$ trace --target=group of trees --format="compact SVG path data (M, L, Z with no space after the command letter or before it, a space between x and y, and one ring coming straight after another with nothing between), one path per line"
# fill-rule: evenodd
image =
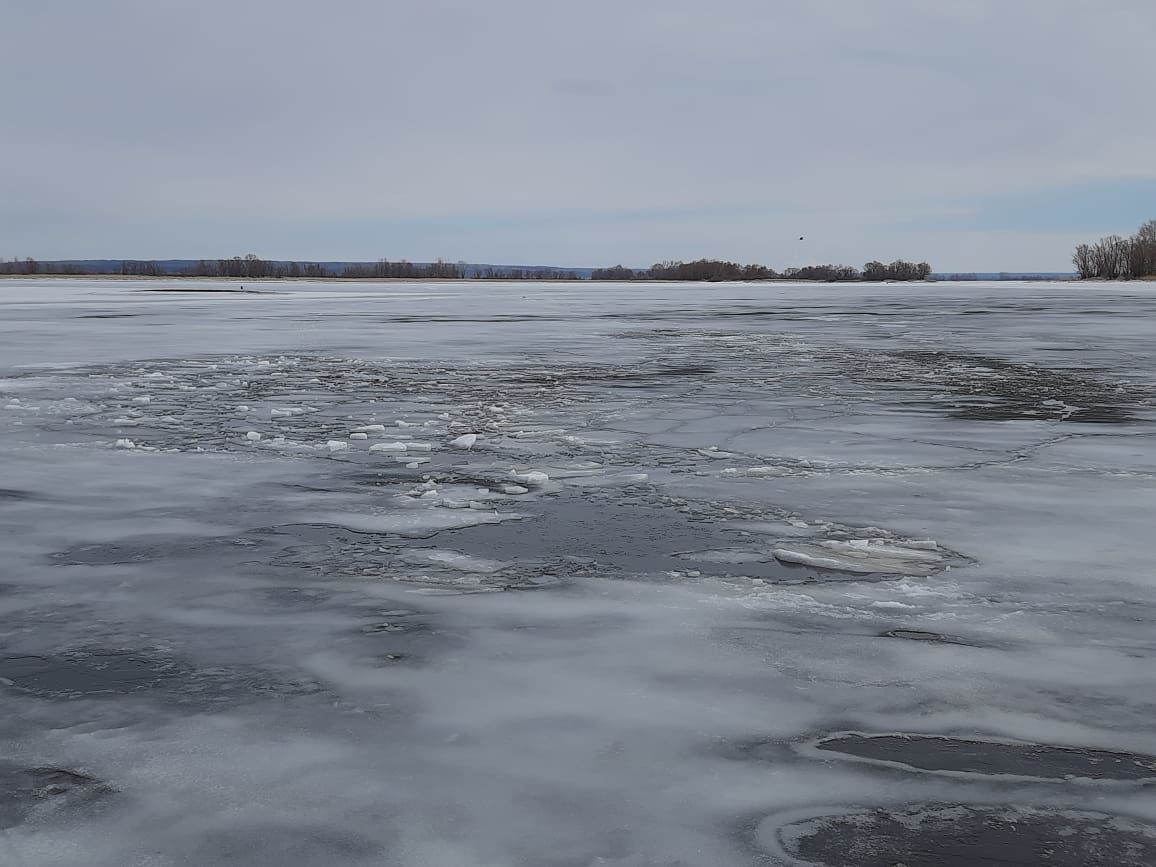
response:
M778 275L773 270L761 265L745 265L719 260L701 259L691 262L669 261L658 263L647 269L631 269L620 265L594 270L591 276L593 280L612 281L635 280L706 281L755 280L775 279Z
M592 279L616 281L629 280L668 280L689 281L790 279L832 282L897 280L904 281L928 279L931 273L931 265L897 260L888 265L874 261L867 264L862 271L852 266L840 265L816 265L786 269L780 274L763 265L741 265L731 262L704 259L693 262L666 262L654 265L651 269L636 270L617 265L609 268L597 269L592 274Z
M579 280L583 278L578 271L547 268L526 268L492 267L478 269L472 276L477 279L498 280Z
M1080 279L1139 279L1156 276L1156 220L1147 221L1130 239L1115 234L1104 238L1094 244L1081 244L1077 247L1072 260Z
M44 270L44 264L32 258L27 258L23 259L13 259L9 261L0 261L0 274L11 275L32 275L44 273L49 273Z
M928 279L932 272L931 266L926 262L914 263L901 260L897 260L887 265L877 261L870 262L865 265L863 271L863 279L869 281L915 281Z
M248 254L244 257L236 256L229 259L199 260L189 268L170 272L179 276L246 278L254 279L261 278L317 277L331 276L320 263L276 262L262 259L254 254Z
M346 265L337 276L353 279L460 279L464 277L464 264L445 262L439 259L434 263L424 264L412 263L404 260L393 262L383 259L373 263L359 263Z
M806 266L799 268L788 268L783 273L784 278L794 280L806 280L830 282L839 282L858 281L863 279L861 272L852 266L827 264L823 265Z

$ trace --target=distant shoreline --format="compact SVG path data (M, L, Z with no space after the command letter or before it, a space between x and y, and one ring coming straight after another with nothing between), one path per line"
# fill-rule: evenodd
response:
M963 278L933 278L925 280L848 280L838 281L785 277L744 280L740 278L724 280L681 280L646 278L619 281L582 278L424 277L249 277L245 278L210 276L174 275L151 276L110 274L42 274L0 274L0 283L10 281L89 280L154 283L215 283L239 286L250 284L272 285L291 283L365 284L423 283L483 285L487 284L512 283L528 286L539 284L581 284L587 286L622 284L662 285L691 284L740 284L752 286L763 284L783 284L833 286L879 285L913 285L947 283L980 283L1023 282L1074 283L1085 282L1074 276L1049 276L1037 275L994 277L982 276ZM1114 280L1089 282L1156 282L1156 275L1134 281Z

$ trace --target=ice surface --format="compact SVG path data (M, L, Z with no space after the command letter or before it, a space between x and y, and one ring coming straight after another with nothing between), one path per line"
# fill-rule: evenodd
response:
M1156 508L1156 286L981 283L914 286L267 283L267 294L169 293L166 281L0 280L0 780L0 864L57 867L302 864L494 867L763 867L768 864L983 863L1011 854L1024 863L1150 864L1156 796L1147 776L1156 752L1156 576L1149 537Z

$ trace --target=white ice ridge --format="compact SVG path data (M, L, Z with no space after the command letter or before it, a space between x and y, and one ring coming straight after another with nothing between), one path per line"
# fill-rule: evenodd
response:
M414 538L424 538L443 531L459 529L486 524L495 524L511 520L520 520L524 517L520 514L437 508L423 508L375 514L355 513L328 513L318 516L312 520L343 527L357 532L386 534Z
M793 543L773 549L773 556L782 562L809 566L815 568L857 573L873 573L919 575L928 575L941 570L945 563L945 557L939 552L937 543L928 540L897 543L879 540L857 539L848 541L830 540L814 543Z
M531 470L525 473L520 473L515 470L510 472L511 478L522 485L530 487L541 487L548 483L550 478L548 474L544 472Z
M432 445L428 443L414 442L407 442L395 441L397 442L379 443L370 446L370 451L381 452L428 452L432 451Z
M510 563L474 556L453 550L441 549L409 549L402 554L400 559L409 564L424 566L434 565L467 573L490 574L509 567Z

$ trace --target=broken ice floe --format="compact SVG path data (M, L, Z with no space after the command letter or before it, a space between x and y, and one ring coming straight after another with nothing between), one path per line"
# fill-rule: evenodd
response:
M436 566L466 573L493 574L509 567L511 563L466 554L458 551L442 549L408 549L399 556L402 561L413 565Z
M510 477L516 482L528 487L541 487L545 485L550 481L550 477L547 473L539 471L529 471L524 473L520 473L515 470L510 472Z
M316 517L316 521L343 527L357 532L401 536L411 538L425 538L444 531L454 530L486 524L497 524L505 521L520 520L524 517L520 514L438 508L422 508L376 514L356 513L329 513Z
M848 572L924 576L933 574L949 566L947 559L937 548L933 542L917 541L900 543L874 539L853 539L849 540L826 540L813 543L793 542L773 548L772 553L780 562L807 566L819 569Z

